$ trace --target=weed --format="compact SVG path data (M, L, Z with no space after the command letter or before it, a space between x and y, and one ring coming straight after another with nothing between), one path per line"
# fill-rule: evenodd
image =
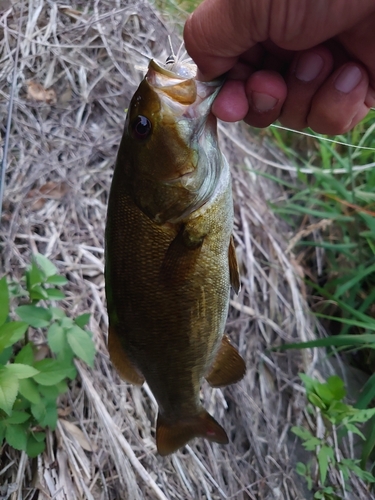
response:
M57 398L68 390L67 380L73 380L77 374L74 362L75 357L80 358L92 367L95 353L95 348L90 332L84 329L89 320L89 314L84 314L74 319L69 318L62 309L53 305L52 301L61 300L66 296L59 288L67 283L67 279L57 273L57 269L47 258L40 254L36 254L31 265L20 282L8 282L6 277L0 278L0 444L5 440L12 448L25 451L31 457L35 457L45 449L46 428L55 429L57 422ZM49 349L45 350L45 342L36 343L29 339L29 333L37 330L45 336ZM15 308L12 315L12 301L23 303ZM20 319L12 319L15 315Z
M314 498L318 499L333 500L338 498L341 491L345 498L345 492L349 490L349 480L352 474L365 481L375 483L375 476L360 467L359 460L343 458L339 449L339 443L340 437L350 432L354 433L364 440L367 439L359 429L358 425L369 421L375 414L375 409L362 409L356 408L343 402L346 394L343 381L337 376L331 376L324 384L303 374L299 374L305 387L308 401L307 409L315 418L321 422L320 429L316 436L304 427L292 427L291 431L301 439L306 450L312 452L314 460L306 464L299 462L296 467L297 473L305 478L309 490L315 489ZM327 485L329 473L336 470L336 474L330 474L331 484ZM314 468L314 462L318 465Z

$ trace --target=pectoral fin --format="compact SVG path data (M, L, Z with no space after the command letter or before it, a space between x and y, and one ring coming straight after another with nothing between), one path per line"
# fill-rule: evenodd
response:
M209 373L205 378L212 387L220 387L232 384L242 379L246 371L246 366L244 361L235 348L231 345L227 336L224 336L220 347Z
M239 292L241 287L240 280L239 268L234 243L233 236L231 236L228 254L229 264L230 277L230 281L231 285L237 295Z
M160 279L162 283L169 285L178 285L185 280L194 269L205 237L200 235L195 235L184 227L182 227L174 239L170 244L164 257L160 272Z
M129 359L123 347L117 331L114 327L110 326L109 329L108 344L108 348L111 360L122 379L133 384L138 385L142 385L144 381L144 378L137 368L132 363Z
M229 442L226 432L210 414L204 409L196 416L179 420L175 422L170 421L159 414L157 419L156 440L157 448L160 455L164 456L172 453L186 444L187 442L196 437L202 437L210 441L225 444Z

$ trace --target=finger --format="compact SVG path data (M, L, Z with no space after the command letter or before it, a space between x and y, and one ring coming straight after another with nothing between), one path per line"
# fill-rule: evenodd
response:
M249 105L248 111L244 119L249 125L262 128L268 126L278 118L285 100L287 93L287 88L284 79L277 72L261 70L252 74L246 83L245 89Z
M247 0L236 0L235 4L227 0L206 0L200 4L187 21L184 28L184 38L186 50L195 62L206 80L211 80L231 69L237 61L239 56L259 42L267 39L268 21L267 5L270 0L265 0L259 3Z
M245 91L245 82L241 80L229 80L224 85L214 102L212 108L212 112L220 119L227 122L233 122L243 120L248 112L249 105Z
M318 46L313 49L299 53L295 58L291 65L286 81L288 92L287 97L283 106L279 119L284 126L300 130L308 126L307 120L310 110L312 102L314 96L321 86L329 76L333 69L333 58L331 53L325 46Z
M276 1L266 0L204 0L185 23L184 36L186 49L196 63L207 81L227 72L235 63L239 56L258 43L271 40L279 47L290 50L306 50L354 26L365 16L374 11L374 0L368 0L334 0L327 2L312 0L280 0Z
M370 109L366 101L368 96L369 80L366 70L360 65L352 62L348 62L334 72L315 94L312 101L310 111L307 117L307 124L315 131L319 133L333 135L341 134L345 133L352 128L364 118Z

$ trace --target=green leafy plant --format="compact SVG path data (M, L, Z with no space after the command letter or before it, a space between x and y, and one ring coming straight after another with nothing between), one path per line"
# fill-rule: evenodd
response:
M40 254L36 254L30 267L26 270L24 278L20 283L8 282L5 276L0 279L0 444L5 440L12 448L25 451L31 457L35 457L45 449L46 428L55 429L57 422L57 398L68 390L67 381L75 378L77 373L74 361L75 357L80 358L90 366L94 363L95 349L91 333L84 329L89 320L90 314L84 314L74 319L67 317L63 309L55 306L53 301L64 299L65 295L59 288L67 283L66 278L58 274L57 269L47 258ZM37 332L42 341L34 342L29 339L31 332ZM23 303L13 310L12 304L19 301Z
M345 495L345 491L349 490L349 480L352 474L369 483L375 483L375 477L360 466L360 460L342 457L339 447L339 440L350 431L365 440L363 433L359 430L358 425L369 421L375 414L375 409L360 409L344 403L346 393L343 381L337 376L329 377L327 381L323 383L304 374L299 374L305 387L308 403L307 409L321 424L316 428L320 430L314 435L307 429L303 427L292 427L291 431L302 440L304 449L312 453L313 459L307 464L299 462L296 467L296 472L305 478L309 490L315 489L314 498L318 499L333 500L339 498L340 491ZM340 478L335 484L327 484L329 472L335 472L337 474L331 474L331 478Z
M311 130L301 134L272 126L268 132L283 151L295 169L295 180L288 182L278 172L273 176L264 174L283 185L285 196L273 204L273 209L293 227L295 236L290 247L310 278L305 280L310 294L309 300L311 307L326 329L333 336L306 343L286 345L282 349L324 347L332 354L334 347L346 354L344 362L352 363L371 375L359 393L354 407L361 409L370 408L375 397L375 285L375 172L374 165L375 137L373 133L375 126L375 112L370 112L366 118L348 134L331 138L316 134ZM362 448L362 468L375 450L375 416L363 432L367 436Z

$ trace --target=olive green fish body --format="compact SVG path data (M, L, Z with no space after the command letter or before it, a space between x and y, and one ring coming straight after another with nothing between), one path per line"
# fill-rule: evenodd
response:
M205 376L214 387L238 380L245 372L243 361L223 336L229 301L230 285L237 271L231 237L233 225L233 208L229 168L217 145L215 121L210 113L210 100L216 89L209 88L208 96L198 103L199 111L189 109L196 103L196 95L190 98L178 87L177 106L169 96L159 96L146 77L135 94L130 106L113 178L109 202L106 232L106 290L109 318L109 348L112 360L122 376L135 384L147 381L159 405L157 443L160 454L171 453L194 436L202 436L221 443L227 442L225 431L202 407L199 398L201 382ZM194 92L196 81L177 79L177 86L183 85ZM155 84L155 67L150 64L151 83ZM150 123L153 128L148 137L141 136ZM177 97L172 87L167 91Z

